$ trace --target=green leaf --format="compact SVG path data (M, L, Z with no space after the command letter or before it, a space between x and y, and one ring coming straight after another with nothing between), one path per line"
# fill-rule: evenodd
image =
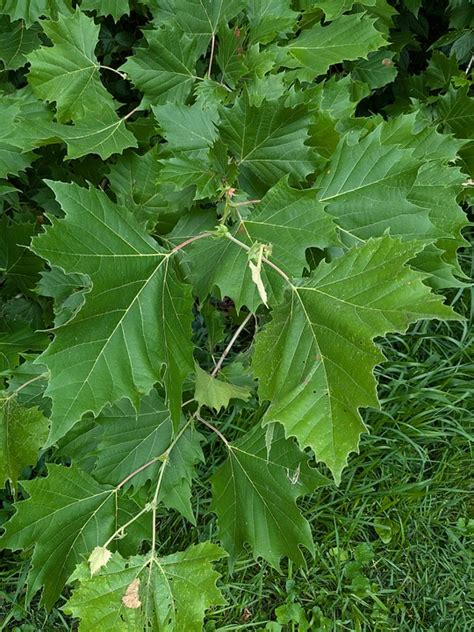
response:
M264 102L260 108L252 107L248 101L248 96L240 98L232 108L222 108L220 129L223 141L227 144L232 155L239 168L241 186L246 190L248 182L252 190L264 192L284 176L288 174L291 182L303 181L315 166L311 150L305 145L308 135L309 115L304 107L286 108L279 104Z
M195 65L199 55L196 41L168 26L145 33L146 47L142 47L121 66L120 70L128 74L133 83L143 94L142 105L173 103L184 103L189 95L196 79Z
M246 0L247 8L247 15L251 29L250 30L250 43L258 42L267 43L273 40L276 35L280 33L285 33L294 29L296 25L298 14L290 8L291 3L287 0Z
M20 148L0 140L0 178L7 178L8 176L17 175L21 172L25 171L31 164L36 157L32 152L23 152Z
M24 467L29 465L34 466L37 462L39 450L46 440L48 433L48 421L37 408L25 408L18 403L15 396L10 396L0 399L1 424L0 429L0 487L4 486L5 481L10 481L14 489L16 489L18 479Z
M342 15L325 27L317 24L308 29L304 30L283 49L288 53L285 65L291 68L303 68L304 72L300 77L310 81L317 76L325 73L331 65L366 56L371 52L385 45L386 41L382 33L375 28L375 21L364 14Z
M47 391L53 402L50 445L67 432L88 411L98 414L106 404L127 397L138 404L139 393L147 393L156 381L163 380L166 385L168 402L173 420L179 421L182 385L187 374L193 370L191 340L191 298L189 289L177 280L169 254L162 250L153 239L144 233L133 216L111 202L104 193L93 189L84 189L76 185L50 182L50 186L66 214L65 220L53 220L46 233L34 239L33 250L67 273L89 274L93 288L87 295L85 305L73 320L57 331L55 339L39 361L47 365L51 376Z
M320 189L318 197L321 203L326 204L328 213L335 216L337 224L345 231L361 240L376 236L381 236L388 229L392 235L402 236L406 238L433 240L438 236L438 232L430 219L428 209L423 212L408 199L415 181L420 162L414 157L412 151L395 145L383 145L381 141L381 128L379 127L355 145L351 144L344 136L319 183Z
M51 464L48 466L49 476L31 481L23 481L22 485L31 497L26 500L16 503L17 512L6 524L6 533L2 538L2 546L13 550L34 547L31 566L28 576L27 601L44 585L41 603L50 609L59 596L63 587L77 563L96 546L103 544L115 529L116 496L113 489L99 485L87 474L74 466L69 468Z
M0 0L0 14L5 14L9 15L12 21L21 20L25 22L26 27L29 27L41 17L49 17L56 19L59 14L68 14L72 13L71 4L70 0Z
M356 0L319 0L313 4L314 6L323 10L327 20L333 20L338 17L343 13L351 9ZM365 2L364 4L369 4L369 2Z
M177 0L174 4L175 18L178 25L184 32L199 36L205 36L205 46L209 40L215 34L220 23L228 22L231 19L240 11L244 4L244 0Z
M228 459L211 478L213 498L211 510L217 514L221 541L233 560L243 552L245 543L250 544L255 558L261 557L279 569L281 556L286 556L300 566L304 560L300 545L314 553L314 548L310 526L296 505L297 498L329 482L316 470L309 467L306 456L300 451L292 440L285 440L281 427L276 426L271 437L266 437L263 429L257 426L235 443L228 446Z
M124 15L129 15L130 12L128 0L82 0L81 5L81 10L91 11L95 11L98 16L106 16L111 15L116 22Z
M393 61L395 54L393 51L381 50L369 54L367 60L360 60L350 65L351 73L355 80L367 83L371 89L380 88L392 82L396 78L398 71Z
M67 145L68 149L67 156L72 159L92 154L98 154L103 161L115 154L121 154L125 149L138 146L136 139L132 133L126 128L125 118L119 118L113 108L104 108L98 111L92 111L86 110L84 116L81 121L72 126L63 126L55 128L59 136Z
M165 104L151 107L153 112L162 130L162 134L167 141L167 148L174 152L187 152L207 149L211 147L218 138L216 126L218 119L217 112L210 109L203 110L197 103L192 106Z
M385 236L378 239L372 239L330 263L321 262L309 278L292 287L289 299L274 310L272 321L257 337L253 366L259 385L260 398L272 402L264 418L265 425L278 421L284 425L286 436L295 436L301 446L313 448L317 460L326 463L338 484L349 453L358 449L359 435L366 429L358 410L363 407L378 407L373 369L385 358L372 339L392 331L405 331L410 323L423 318L457 318L456 314L422 283L423 275L404 265L422 248L419 243L405 242Z
M251 397L251 391L249 388L235 385L231 383L220 380L206 372L196 364L195 368L196 376L196 380L194 397L200 406L206 406L214 409L217 413L223 408L227 408L231 399L240 399L246 401Z
M88 566L84 561L76 570L72 579L80 582L64 608L65 613L81 619L80 632L97 632L139 630L146 629L159 631L174 630L201 632L205 610L213 606L225 604L216 582L220 575L212 567L212 563L226 555L221 548L209 542L202 542L183 551L163 557L135 556L126 560L117 553L113 554L108 564L92 577Z
M100 67L94 53L98 40L100 27L93 20L77 10L71 17L60 17L57 22L46 20L41 23L45 32L54 46L44 46L28 55L27 59L31 64L28 81L38 98L51 102L56 102L58 122L76 121L86 117L92 103L96 111L104 108L113 109L112 97L101 83L100 76Z
M16 70L27 63L26 55L40 46L39 34L41 30L38 25L34 25L30 28L26 28L23 21L10 23L7 17L0 16L0 58L4 63L5 70Z

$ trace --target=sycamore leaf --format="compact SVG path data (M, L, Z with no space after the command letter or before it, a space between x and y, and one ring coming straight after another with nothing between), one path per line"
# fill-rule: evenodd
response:
M125 149L138 146L136 139L132 133L126 128L125 119L118 117L113 107L101 109L97 111L85 110L84 119L72 126L58 126L54 128L59 137L66 143L68 148L67 157L72 159L81 157L90 154L97 154L104 160L115 154L121 154Z
M248 97L243 95L232 108L221 108L221 137L227 145L238 166L243 189L248 181L252 189L264 192L285 175L289 175L291 183L303 180L314 170L314 162L311 150L305 144L308 134L309 117L304 107L286 108L279 104L264 102L260 108L251 106L248 101Z
M318 0L314 3L314 6L323 10L327 21L333 20L340 15L345 12L351 9L356 0ZM376 1L372 0L372 5ZM369 4L369 2L365 2L364 4Z
M225 604L224 600L216 584L219 575L211 565L226 554L221 548L209 542L203 542L166 557L155 557L135 556L125 560L119 553L114 553L106 566L93 576L84 562L76 568L71 580L80 582L62 610L74 617L80 618L79 632L126 632L130 630L154 630L161 632L173 630L191 632L198 632L202 630L204 614L208 607Z
M303 68L304 72L300 77L308 80L325 73L331 65L344 61L357 59L363 57L383 46L387 43L382 33L375 28L375 21L364 14L343 15L326 26L317 24L308 29L304 30L284 48L288 55L285 64L291 68Z
M71 4L70 0L0 0L0 14L5 14L9 15L12 21L21 20L25 22L26 27L30 27L33 23L37 22L39 17L49 17L56 19L59 14L68 14L72 13Z
M392 235L413 239L434 240L438 235L438 231L430 219L428 210L421 211L408 197L416 178L420 161L413 156L413 151L396 145L383 145L381 141L381 128L379 127L355 145L349 143L346 136L341 141L319 182L320 190L318 197L321 203L326 204L327 212L334 216L339 226L345 231L361 239L382 235L388 228Z
M101 486L85 472L73 466L69 468L57 465L49 464L47 477L21 483L31 497L16 504L17 511L11 519L5 524L6 532L2 539L2 546L13 550L34 547L31 566L28 577L27 600L30 601L34 594L44 585L41 603L50 609L59 596L64 585L75 566L98 545L102 544L111 536L115 529L116 495L112 488Z
M187 374L193 370L191 336L191 313L192 301L189 289L177 280L169 254L161 249L153 239L143 232L135 219L124 209L116 205L101 191L84 189L76 185L50 182L50 186L66 214L65 220L54 220L46 232L33 240L33 250L66 272L88 274L93 287L87 295L85 304L75 318L57 331L55 339L39 361L49 366L50 378L46 394L52 398L52 424L49 445L65 434L88 411L98 414L106 404L127 397L138 403L139 393L147 393L156 381L163 380L166 385L167 397L173 420L177 423L180 417L182 384Z
M121 66L120 70L127 73L133 83L143 94L142 105L172 103L184 103L189 95L196 79L195 67L199 54L196 48L196 42L184 34L178 33L173 28L164 27L149 31L145 35L146 47L142 47Z
M306 265L306 249L313 247L322 249L339 244L335 225L324 209L324 205L317 201L314 190L297 190L290 187L287 178L282 178L255 206L253 211L245 217L241 217L234 231L237 238L249 246L258 242L266 242L272 244L272 253L271 260L290 276L301 276ZM212 294L215 287L219 288L221 296L228 296L234 300L238 309L245 304L251 311L255 311L262 301L254 284L249 270L247 253L238 246L226 239L199 241L190 247L184 258L189 263L189 277L199 296L204 299L208 294ZM284 287L283 279L263 265L261 277L268 294L276 298L281 298ZM215 261L215 265L211 267L206 264L210 257Z
M211 510L217 514L221 541L233 560L243 552L245 543L250 544L255 558L261 557L278 569L281 557L286 556L300 566L304 559L299 547L304 546L312 553L314 549L310 526L296 505L296 498L328 483L327 479L308 465L306 455L300 451L293 440L286 440L281 427L276 427L268 451L265 438L265 430L257 426L234 444L228 446L229 454L227 461L221 465L211 479L213 499Z
M58 122L78 120L86 116L92 103L96 111L104 107L113 109L113 99L100 81L100 67L94 53L98 40L100 26L94 23L93 19L77 10L71 17L60 17L57 22L46 20L41 23L45 33L54 45L50 47L44 46L28 55L27 59L31 64L28 81L36 95L43 100L56 103Z
M260 42L266 43L272 40L279 33L285 33L295 28L298 14L290 8L290 4L289 0L246 0L247 8L247 15L251 27L250 32L250 43Z
M196 376L195 390L194 397L200 406L206 406L213 409L218 412L223 408L227 408L231 399L241 399L247 402L251 395L251 389L244 386L238 386L228 382L225 382L211 375L205 371L196 364L195 368Z
M14 145L0 140L0 178L6 178L12 175L17 175L31 165L31 164L36 157L32 152L23 152L21 149Z
M197 103L192 106L166 104L151 107L153 112L162 130L162 134L167 141L167 149L176 152L185 152L203 150L211 147L218 138L216 127L218 116L215 110L208 109L204 110Z
M15 70L26 64L27 60L25 56L40 46L39 34L41 30L39 26L35 24L30 28L26 28L24 22L20 21L10 24L9 20L4 16L0 16L0 60L3 60L5 70Z
M272 321L257 337L253 368L259 383L260 398L272 402L263 420L267 424L278 421L284 425L287 436L295 436L301 446L313 448L317 460L327 464L338 483L349 453L358 449L359 435L366 429L358 410L363 407L377 407L376 384L372 369L385 358L372 339L392 331L405 331L410 323L423 318L457 318L456 314L422 283L423 276L405 265L422 247L419 243L405 242L385 236L367 242L328 264L322 261L309 278L292 287L289 299L274 310Z
M227 22L239 13L243 6L245 0L176 0L173 6L174 21L182 31L191 35L196 43L200 54L205 53L210 39L215 36L219 25ZM179 33L179 37L183 36Z
M37 462L39 450L46 440L48 433L48 421L37 408L25 408L18 403L14 394L0 399L0 414L1 418L0 433L0 487L3 487L7 480L11 482L15 490L17 486L17 481L24 467L29 465L34 466Z
M129 15L130 12L128 0L82 0L81 5L81 10L94 11L100 16L106 16L111 15L116 22L124 15Z
M379 88L384 86L393 81L397 75L398 71L393 61L395 56L395 52L387 50L380 50L369 54L367 60L361 59L350 65L351 73L355 80L367 83L371 89Z

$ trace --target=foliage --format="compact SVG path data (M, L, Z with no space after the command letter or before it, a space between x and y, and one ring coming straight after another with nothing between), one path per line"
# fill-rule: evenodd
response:
M374 370L384 359L379 339L422 319L461 320L437 290L467 286L456 252L463 247L473 163L468 40L467 2L451 2L444 35L429 30L440 8L415 2L352 2L169 0L70 3L35 0L19 3L0 1L0 29L9 34L2 45L0 160L0 272L0 358L3 383L1 429L2 483L20 498L7 512L2 547L30 555L26 602L41 592L41 603L51 610L67 584L73 591L62 610L80 619L79 629L201 629L206 611L224 603L214 565L228 554L231 569L248 551L278 570L284 559L301 566L317 547L299 498L343 480L343 471L367 427L360 410L378 407ZM161 524L175 512L196 528L197 540L178 550L161 538ZM306 614L291 602L277 612L277 624L305 626ZM356 593L366 591L364 551L359 549L350 572ZM420 48L431 58L414 76ZM206 537L206 524L216 515L218 534ZM417 38L405 36L407 23Z

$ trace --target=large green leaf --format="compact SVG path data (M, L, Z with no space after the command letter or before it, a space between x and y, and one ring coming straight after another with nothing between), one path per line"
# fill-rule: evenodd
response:
M325 73L331 65L366 56L371 52L385 45L386 41L382 33L375 28L375 20L362 13L351 15L344 15L325 26L317 24L303 31L285 47L288 56L285 64L291 68L303 68L302 78L310 80L317 76Z
M103 544L115 529L116 495L112 488L98 485L88 474L74 467L67 468L57 465L48 465L49 475L45 478L38 478L32 481L23 481L22 485L31 497L16 504L17 512L6 525L6 533L2 539L2 546L13 550L34 548L28 580L27 597L29 601L43 585L42 603L50 609L59 596L64 585L74 568L95 546Z
M310 119L304 107L287 108L275 103L264 102L259 108L250 105L247 97L244 94L232 108L222 108L220 126L222 137L239 168L241 184L245 189L248 182L251 188L263 193L285 175L289 175L290 182L303 181L314 168L314 160L310 148L305 145L308 135L308 127Z
M251 547L255 558L262 557L275 567L279 568L281 556L287 556L297 564L302 564L304 559L300 546L305 546L310 552L314 550L310 526L297 507L296 498L328 482L319 472L308 465L306 457L292 440L286 440L280 425L267 432L257 425L253 430L236 442L227 446L229 454L227 460L212 477L213 497L211 509L217 514L221 541L233 560L245 551L244 544L248 543Z
M212 567L212 563L225 555L224 550L209 542L202 542L187 549L164 557L154 557L136 556L126 560L115 552L105 567L92 577L87 563L79 565L71 579L80 582L64 608L65 612L81 619L79 630L83 632L127 632L133 630L153 630L157 632L178 631L201 632L205 610L211 607L225 603L216 584L219 575Z
M4 486L5 481L10 481L15 490L17 482L23 468L29 465L34 466L38 458L38 454L48 435L48 421L37 408L25 408L18 403L14 394L0 399L0 415L1 419L0 430L0 487Z
M121 66L121 70L127 73L133 83L143 94L143 104L184 103L190 93L196 78L195 67L199 54L196 48L196 43L192 38L177 32L174 28L164 27L146 33L145 38L147 46L142 47Z
M27 58L31 65L28 77L28 81L36 95L43 100L56 103L58 121L78 120L86 116L92 105L97 110L114 108L112 97L100 81L100 66L94 53L98 40L100 26L94 23L94 20L77 10L73 16L59 18L58 22L46 20L41 23L45 33L52 42L54 46L44 46L28 55Z
M156 381L163 380L166 385L168 401L174 422L179 421L182 385L187 374L193 370L192 349L190 338L192 301L189 289L177 280L169 254L162 250L153 239L143 232L134 217L113 203L103 192L58 182L49 184L66 214L65 220L53 220L46 233L34 239L34 251L68 273L88 274L93 285L84 306L75 318L57 331L54 341L39 361L47 365L51 376L47 391L53 402L50 444L66 433L88 411L98 414L106 404L127 397L138 404L139 394L148 392Z
M373 340L391 331L405 331L410 323L423 318L456 318L456 314L422 283L423 275L410 269L406 264L422 247L419 243L405 242L385 236L368 242L329 263L322 262L309 278L292 287L287 301L274 309L272 321L257 337L254 361L254 372L259 381L260 398L272 402L264 418L266 424L278 421L284 425L287 436L295 436L302 447L312 447L318 461L326 462L338 483L350 452L357 450L360 434L366 430L358 408L378 406L375 380L373 374L374 367L385 358Z

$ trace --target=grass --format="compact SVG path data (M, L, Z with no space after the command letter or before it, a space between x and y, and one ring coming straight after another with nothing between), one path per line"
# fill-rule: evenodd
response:
M330 632L334 631L407 632L435 631L466 632L474 629L470 542L474 533L474 520L470 519L472 412L474 408L474 336L467 290L453 299L457 310L469 318L464 322L421 322L403 336L393 336L383 345L388 362L379 368L379 394L385 412L367 411L365 417L372 434L363 436L359 455L352 455L340 488L328 487L305 499L301 505L313 528L317 556L301 569L284 566L281 573L252 559L238 562L232 575L224 577L222 583L228 605L210 614L205 630L253 630ZM12 632L28 632L75 629L74 625L56 609L49 615L36 608L25 609L23 593L26 565L16 556L4 557L1 573L0 609L7 613L2 629ZM198 535L173 515L163 523L159 536L165 548L183 548ZM205 525L201 538L217 535L212 517Z

